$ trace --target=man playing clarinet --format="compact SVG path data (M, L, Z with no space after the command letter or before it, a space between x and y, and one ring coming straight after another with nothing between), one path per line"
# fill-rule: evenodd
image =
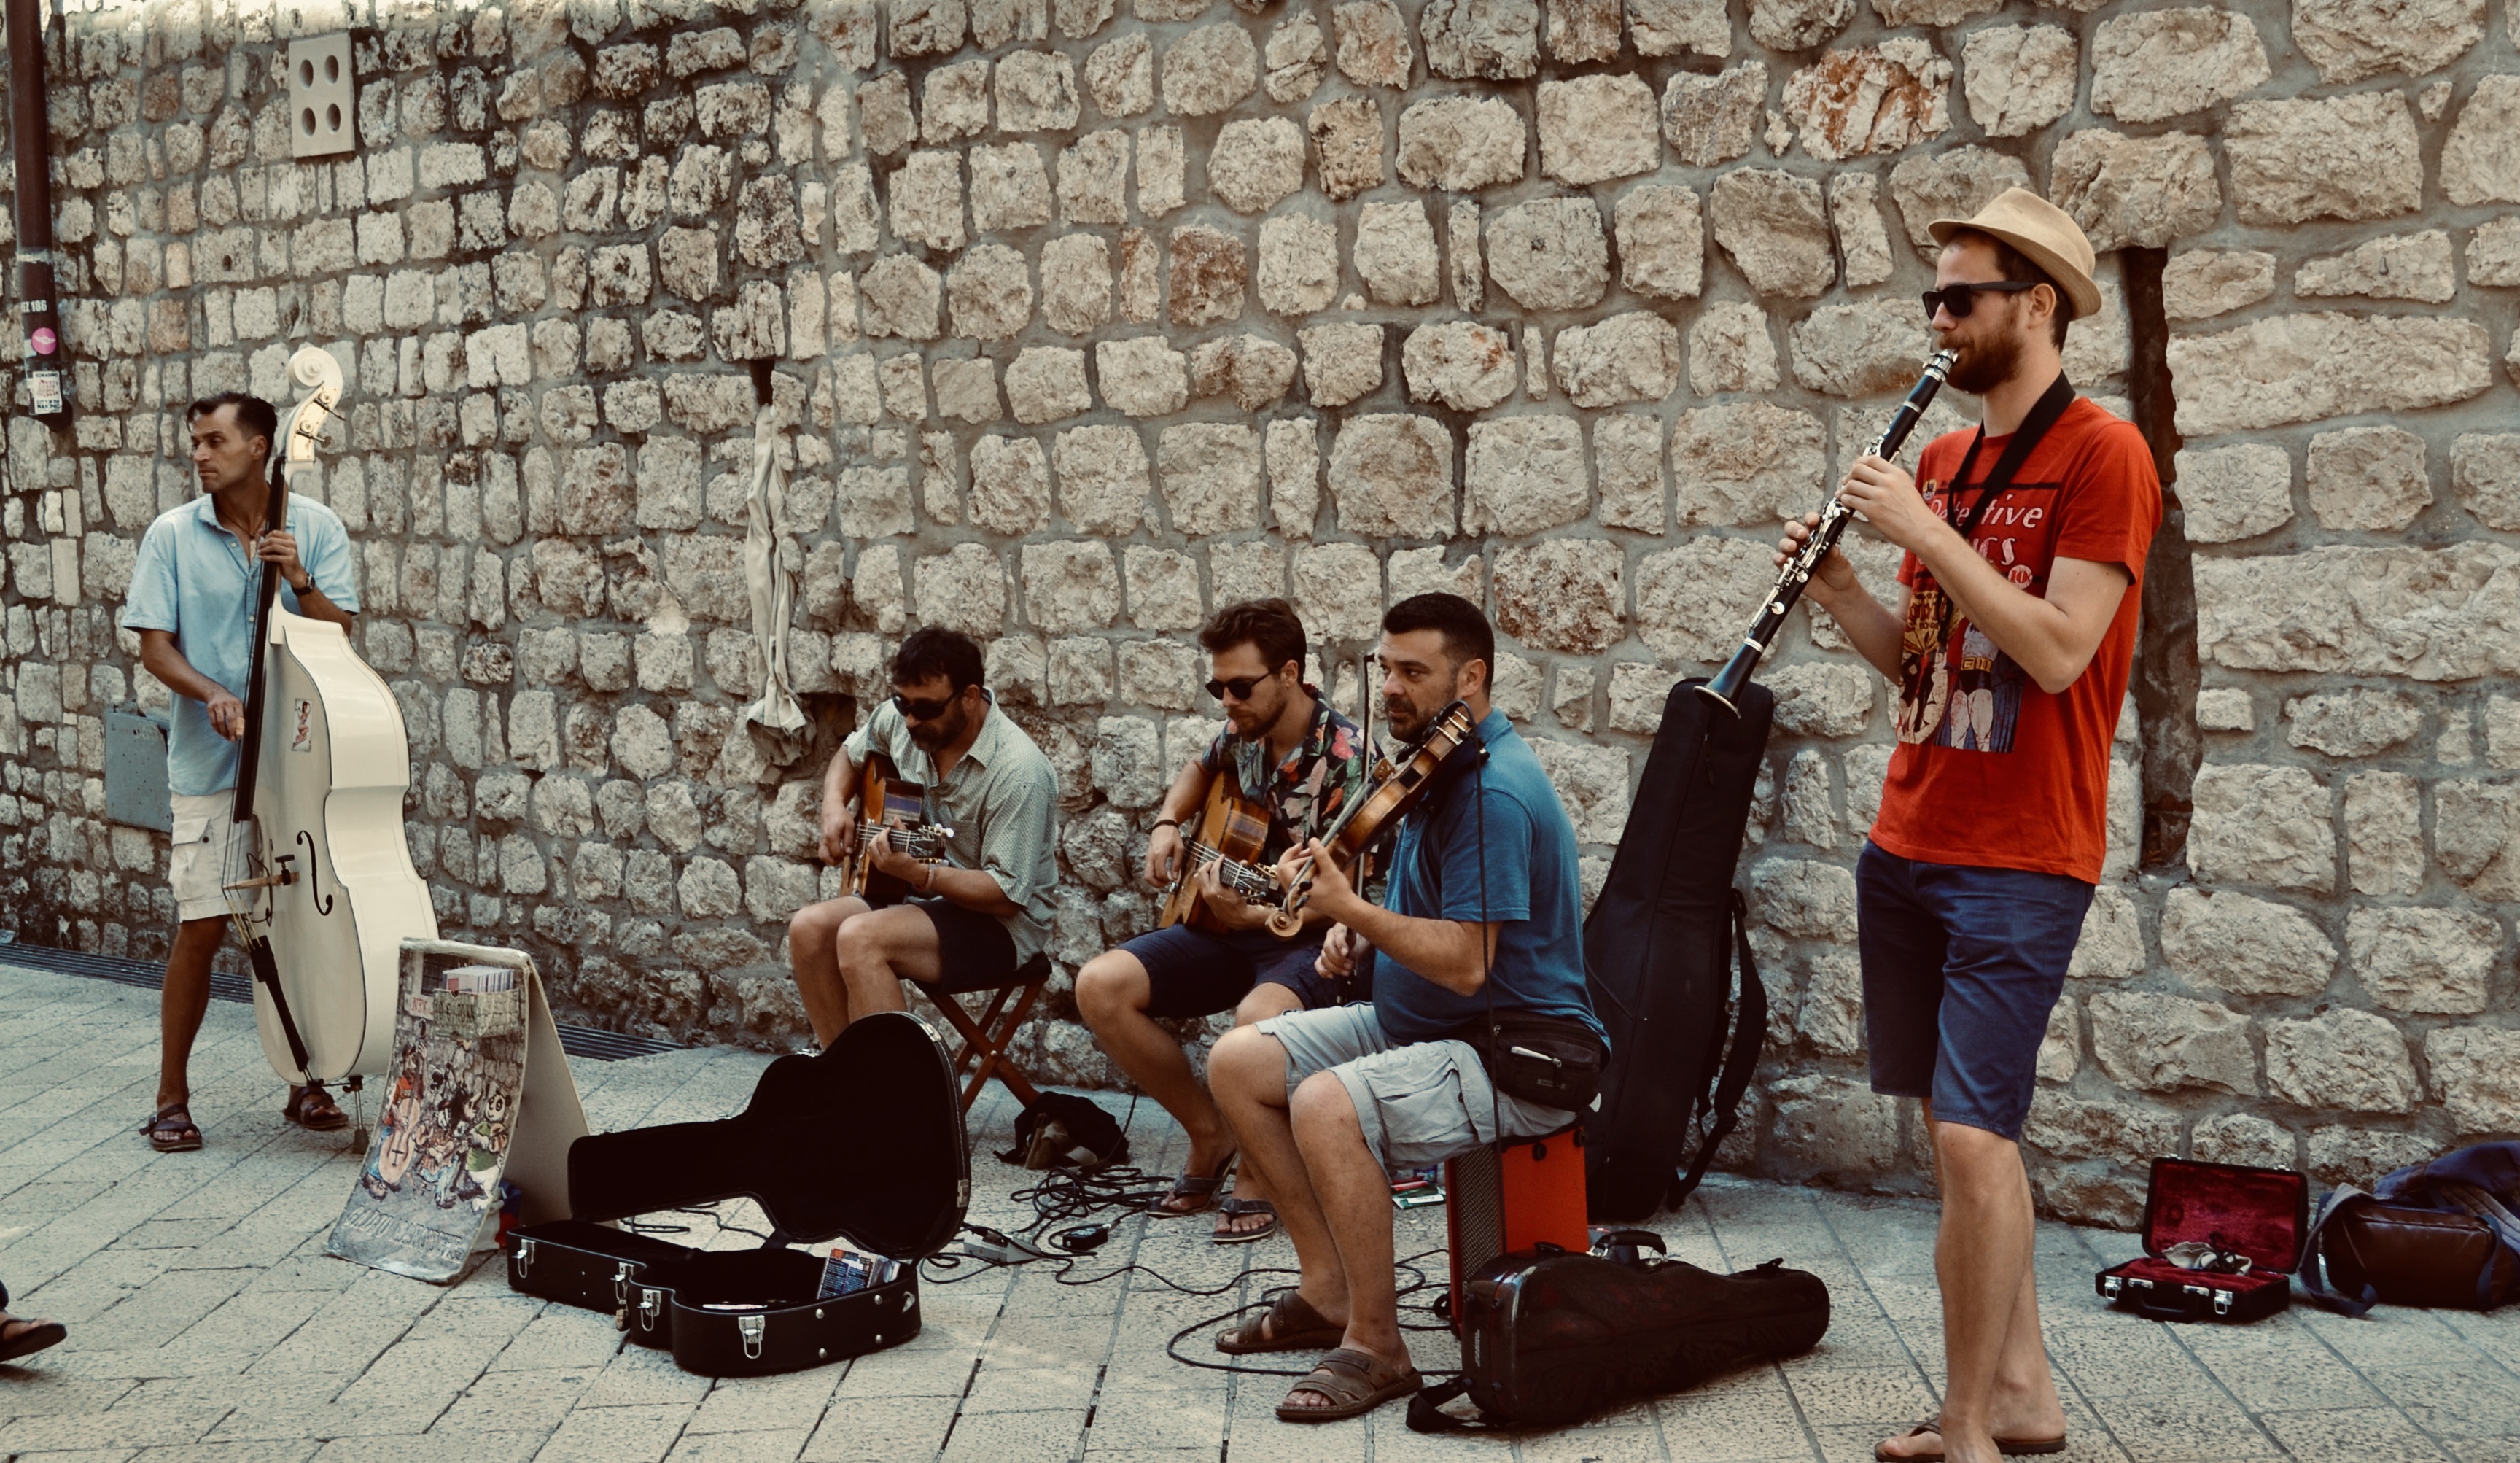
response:
M2098 308L2092 245L2067 214L2031 193L2014 188L1968 219L1937 219L1938 286L1923 300L1941 347L1958 351L1949 384L1983 397L1983 427L1942 435L1921 452L1915 479L1876 456L1859 461L1838 496L1904 551L1896 610L1873 598L1839 552L1825 557L1808 587L1863 657L1898 686L1898 745L1857 874L1860 950L1873 1091L1924 1100L1943 1209L1936 1252L1949 1377L1941 1415L1878 1445L1875 1457L1995 1463L2001 1453L2059 1450L2065 1422L2041 1338L2034 1272L2034 1208L2017 1145L2034 1090L2036 1059L2104 860L2109 746L2129 677L2146 551L2163 510L2152 453L2138 429L2073 393L2059 366L2068 321ZM1815 516L1786 527L1778 564L1808 537Z

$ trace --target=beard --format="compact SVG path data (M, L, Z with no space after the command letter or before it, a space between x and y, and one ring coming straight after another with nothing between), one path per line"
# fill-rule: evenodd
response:
M1385 719L1390 734L1402 743L1413 743L1423 737L1438 711L1458 698L1459 674L1457 670L1436 695L1430 707L1421 709L1405 698L1387 696L1384 701Z
M968 725L968 714L958 702L949 711L933 720L910 724L906 729L914 744L931 753L949 744L961 735Z
M2017 333L2007 332L1978 343L1963 345L1959 358L1949 375L1947 384L1966 393L1981 395L2010 380L2018 371L2022 355L2022 346Z

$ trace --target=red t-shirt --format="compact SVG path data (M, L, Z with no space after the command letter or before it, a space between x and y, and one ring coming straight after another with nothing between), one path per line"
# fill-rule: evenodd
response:
M2131 669L2146 553L2164 510L2152 454L2138 428L2078 397L2033 450L2010 485L1980 517L1970 541L2018 587L2044 598L2052 562L2060 557L2121 566L2132 578L2114 618L2087 669L2061 694L2048 694L1959 612L1913 554L1904 557L1898 579L1910 587L1895 724L1900 743L1891 760L1871 840L1889 852L1919 861L2030 870L2097 883L2104 862L2110 747ZM1949 516L1944 491L1968 452L1973 429L1945 434L1920 453L1917 481L1929 504ZM2010 438L1987 437L1958 491L1958 521L1965 521Z

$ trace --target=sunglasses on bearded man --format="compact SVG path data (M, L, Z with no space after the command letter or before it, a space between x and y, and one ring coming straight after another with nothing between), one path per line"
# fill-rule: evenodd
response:
M2036 282L1996 281L1980 283L1959 283L1922 292L1921 298L1930 323L1939 310L1947 310L1955 320L1968 317L1972 312L1976 294L2009 294L2025 292L2037 288Z

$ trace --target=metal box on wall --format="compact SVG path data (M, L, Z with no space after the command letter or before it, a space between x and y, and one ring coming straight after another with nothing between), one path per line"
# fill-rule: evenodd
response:
M105 770L108 820L112 822L162 832L171 832L171 808L167 773L167 724L156 715L116 708L107 712Z

